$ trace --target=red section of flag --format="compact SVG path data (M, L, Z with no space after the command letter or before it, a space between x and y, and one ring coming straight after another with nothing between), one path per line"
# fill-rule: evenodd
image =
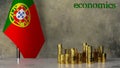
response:
M33 58L37 57L38 54L40 50L41 49L44 42L44 38L40 24L39 18L36 10L35 5L33 5L28 9L30 9L31 17L30 23L27 27L23 28L20 28L20 27L13 25L15 24L10 24L10 25L4 33L13 41L20 50L24 58Z

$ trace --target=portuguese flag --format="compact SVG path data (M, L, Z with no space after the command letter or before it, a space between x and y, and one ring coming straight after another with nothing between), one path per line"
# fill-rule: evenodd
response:
M33 1L34 0L14 0L11 7L7 18L6 23L4 27L3 31L5 34L6 35L13 41L17 48L19 48L19 49L22 54L24 58L36 58L40 50L41 49L44 42L44 36L42 32L42 30L40 24L39 18L37 13L35 5Z

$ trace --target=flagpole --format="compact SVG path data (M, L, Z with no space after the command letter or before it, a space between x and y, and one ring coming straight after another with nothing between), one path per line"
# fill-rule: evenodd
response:
M16 48L16 52L17 64L21 63L20 62L20 52L19 48Z

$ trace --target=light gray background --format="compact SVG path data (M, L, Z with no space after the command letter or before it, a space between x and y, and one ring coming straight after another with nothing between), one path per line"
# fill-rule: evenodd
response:
M90 9L86 9L80 8L82 9L77 9L73 8L74 1L75 2L106 2L106 0L38 0L34 0L41 22L41 24L44 34L46 40L44 45L38 57L38 58L42 57L46 58L50 57L57 57L57 45L58 43L62 43L64 48L69 48L73 47L78 48L81 52L82 50L82 42L89 42L87 43L95 47L102 45L105 47L105 52L106 52L108 57L120 57L120 0L107 0L109 2L118 4L116 9L94 9L96 8ZM16 50L15 46L8 37L5 36L2 31L4 25L12 2L12 0L0 0L0 58L12 58L16 57Z

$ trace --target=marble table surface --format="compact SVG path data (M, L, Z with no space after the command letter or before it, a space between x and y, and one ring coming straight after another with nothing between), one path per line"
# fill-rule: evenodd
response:
M17 64L16 59L11 58L13 59L8 58L10 59L0 59L0 68L120 68L120 58L115 58L107 59L106 63L100 63L86 64L87 63L79 64L73 64L75 65L71 64L59 64L57 63L57 59L53 58L48 58L34 59L20 59L20 64Z

